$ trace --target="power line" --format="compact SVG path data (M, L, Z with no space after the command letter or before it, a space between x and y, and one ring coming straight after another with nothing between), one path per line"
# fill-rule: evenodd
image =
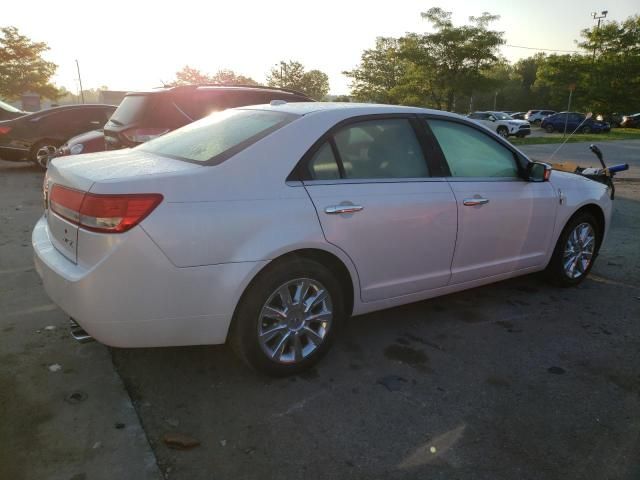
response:
M545 51L557 52L572 53L580 53L579 51L573 50L569 50L549 49L533 47L522 46L506 44L502 46L532 50Z

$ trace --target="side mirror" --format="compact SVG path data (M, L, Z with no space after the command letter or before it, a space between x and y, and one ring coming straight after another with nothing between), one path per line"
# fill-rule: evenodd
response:
M494 122L496 121L496 118L493 116L489 116L488 120Z
M529 162L526 168L526 177L528 181L535 182L541 182L548 181L550 177L552 169L550 165L545 163L539 162Z

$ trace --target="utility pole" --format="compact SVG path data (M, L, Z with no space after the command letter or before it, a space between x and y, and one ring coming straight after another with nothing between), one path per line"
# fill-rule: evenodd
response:
M497 101L498 91L496 91L494 97L494 101L493 110L496 111L497 107Z
M286 63L285 65L282 61L274 65L275 67L279 68L280 75L279 79L280 83L279 87L283 88L285 87L286 75Z
M83 89L80 72L79 63L77 59L75 61L76 63L78 75L78 79L80 87L80 93L83 105L85 102L83 90Z
M563 134L563 138L565 138L567 131L568 119L570 114L572 95L575 88L575 84L571 84L570 86L569 84L569 94L567 112L566 112L564 129Z
M601 24L601 20L607 17L608 11L606 10L602 10L599 15L597 12L592 12L591 15L593 19L593 20L597 20L596 33L598 33ZM594 45L593 57L592 61L595 62L596 51L597 49L597 45Z

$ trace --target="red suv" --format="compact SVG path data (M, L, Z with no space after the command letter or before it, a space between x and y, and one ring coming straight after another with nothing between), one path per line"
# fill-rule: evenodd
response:
M283 100L289 102L306 102L314 101L302 93L291 90L260 86L234 86L214 84L215 85L194 85L170 87L143 92L128 93L104 127L105 146L107 150L112 150L135 146L204 117L210 113L236 107L269 103L273 100Z

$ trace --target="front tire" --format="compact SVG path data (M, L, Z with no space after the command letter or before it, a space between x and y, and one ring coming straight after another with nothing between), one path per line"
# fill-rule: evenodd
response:
M554 128L553 125L549 124L548 123L545 127L545 131L548 133L552 133L554 132Z
M552 282L559 286L566 287L577 285L583 281L589 273L597 256L602 236L601 228L593 215L587 211L579 212L570 219L561 233L546 271L547 275Z
M59 143L52 141L42 141L35 144L32 148L29 155L29 159L39 167L45 171L48 167L48 163L52 155L56 153L57 148L60 146Z
M243 296L236 310L230 332L230 345L242 360L253 369L272 376L284 376L298 373L316 364L330 348L337 330L344 320L344 298L340 283L328 269L318 262L303 258L294 258L271 265L254 280Z
M582 133L587 134L591 133L592 130L591 127L587 126L584 126L581 130Z

